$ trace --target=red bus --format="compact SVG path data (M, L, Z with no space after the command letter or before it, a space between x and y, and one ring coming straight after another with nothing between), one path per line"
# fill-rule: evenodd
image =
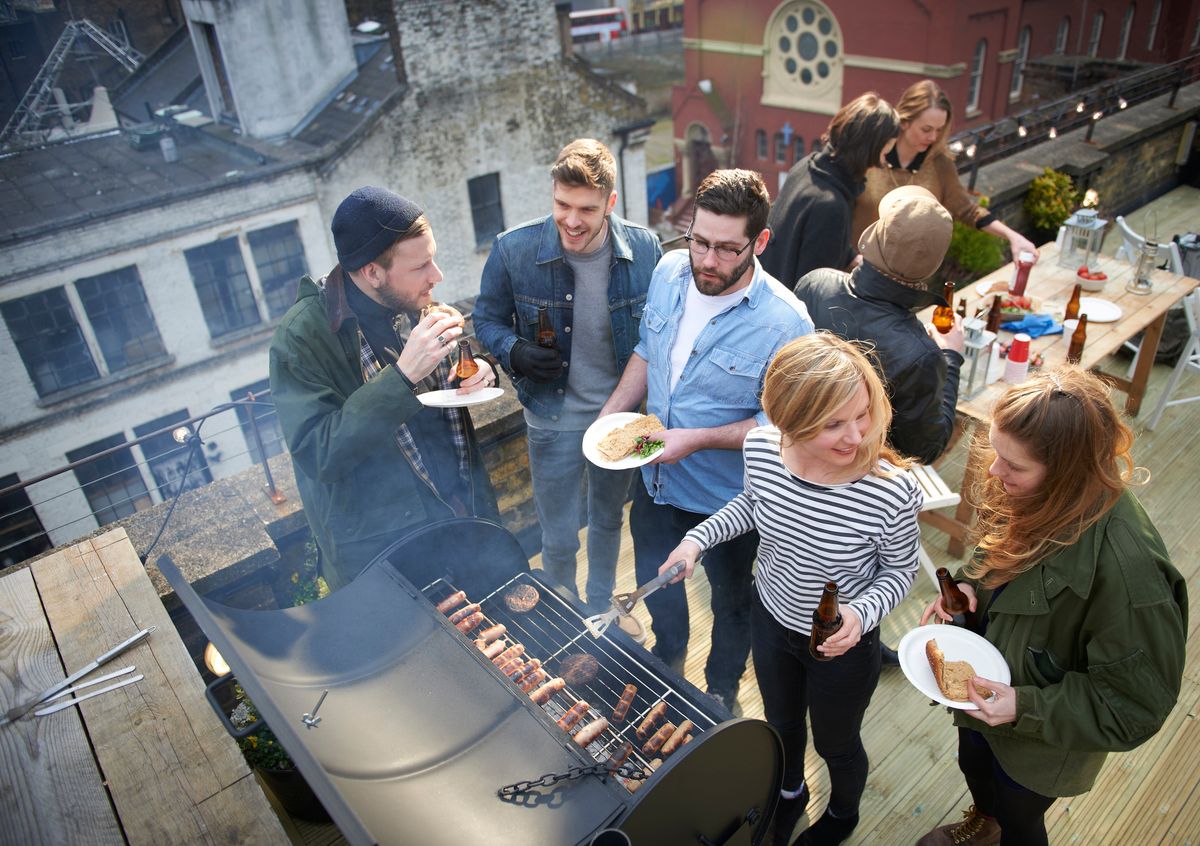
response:
M615 7L583 11L571 11L570 18L572 40L575 44L595 41L608 42L627 34L627 25L623 9Z

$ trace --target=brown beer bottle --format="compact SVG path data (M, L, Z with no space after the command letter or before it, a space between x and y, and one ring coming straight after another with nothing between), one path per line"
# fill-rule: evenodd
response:
M946 334L950 332L954 324L954 313L953 309L954 295L954 287L953 282L946 282L943 295L948 305L939 305L935 307L932 318L932 324L939 333Z
M1079 316L1077 325L1071 337L1066 359L1068 363L1079 363L1081 359L1086 339L1087 317L1086 313Z
M832 660L832 656L828 656L818 651L817 647L842 628L843 620L838 608L838 589L835 582L826 582L817 608L813 613L813 617L809 647L810 655L817 660L822 661Z
M966 296L960 298L956 311L959 316L965 320L967 317L967 305Z
M1075 284L1072 295L1065 308L1064 315L1064 320L1068 320L1077 319L1079 315L1081 292L1082 289L1081 284Z
M537 345L541 347L553 349L557 347L557 343L556 334L550 319L547 306L539 306L538 313Z
M939 585L943 610L951 616L950 624L974 630L973 614L969 608L969 599L953 580L947 568L941 567L936 570L936 575Z
M454 372L458 378L464 380L469 378L477 373L479 368L471 352L468 339L464 338L460 338L457 343L458 359Z
M998 333L1003 315L1002 310L1002 295L997 294L993 298L987 317L985 330L989 332Z

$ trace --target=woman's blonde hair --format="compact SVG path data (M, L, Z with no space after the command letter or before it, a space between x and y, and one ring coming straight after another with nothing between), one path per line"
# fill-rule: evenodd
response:
M863 385L867 389L870 426L859 445L853 469L863 474L877 473L879 459L884 458L897 467L905 468L910 463L885 444L892 416L891 405L876 369L860 347L828 332L818 331L798 338L782 346L766 372L762 403L764 411L772 423L780 429L784 445L813 439Z
M1045 477L1036 492L1022 496L1009 495L998 478L988 476L987 470L996 455L982 432L973 451L976 477L981 480L970 494L980 515L972 534L979 553L964 571L990 587L1007 583L1059 549L1073 544L1117 502L1136 471L1130 452L1133 441L1132 431L1121 419L1110 398L1108 386L1097 377L1070 364L1036 376L1009 389L995 405L992 422L996 429L1018 442L1032 459L1045 467Z
M922 113L931 108L946 112L947 119L939 134L937 141L931 146L931 152L935 150L944 152L946 148L946 140L950 135L953 116L952 104L945 92L934 81L926 79L913 84L905 90L895 108L903 128L917 119Z

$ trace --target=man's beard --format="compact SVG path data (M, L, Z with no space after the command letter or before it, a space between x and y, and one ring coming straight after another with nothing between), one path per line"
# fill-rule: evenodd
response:
M689 256L694 282L698 291L707 296L717 296L726 292L737 283L754 262L755 256L752 248L744 260L726 275L718 270L711 273L722 281L718 284L702 277L695 263L694 257Z

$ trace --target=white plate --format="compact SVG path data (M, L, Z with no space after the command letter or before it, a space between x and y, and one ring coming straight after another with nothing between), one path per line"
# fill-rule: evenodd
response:
M626 469L639 467L654 460L661 451L659 450L647 457L633 455L619 461L611 461L603 457L597 448L600 441L614 429L627 424L645 415L634 412L617 412L598 419L585 431L582 442L583 455L595 465L605 469Z
M945 698L938 687L925 652L925 644L935 638L947 661L969 661L979 677L1007 684L1011 681L1010 670L997 648L981 636L961 627L943 624L932 624L913 629L902 638L897 651L902 669L909 681L922 693L942 704L959 710L977 710L977 706L968 701L961 702Z
M1087 314L1089 323L1106 323L1118 321L1123 316L1123 310L1116 304L1107 300L1091 297L1080 297L1080 314Z
M998 293L1008 295L1008 282L1000 279L982 283L977 286L976 295L980 297Z
M449 389L422 393L417 395L418 400L423 404L430 407L443 408L464 407L488 402L503 395L505 389L498 387L489 387L479 391L468 394L459 394L456 389Z

